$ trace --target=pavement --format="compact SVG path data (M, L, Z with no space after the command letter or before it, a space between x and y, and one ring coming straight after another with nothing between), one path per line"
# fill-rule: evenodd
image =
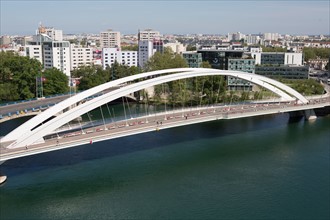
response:
M199 108L192 108L168 112L159 113L137 118L104 124L91 128L85 128L83 127L74 131L69 131L60 135L55 133L46 137L44 142L23 147L10 149L6 147L11 143L1 143L0 150L0 161L41 153L87 144L91 144L95 142L147 132L154 131L158 132L163 129L214 120L223 119L228 119L278 113L298 110L303 108L310 109L312 105L315 107L327 105L330 105L330 98L328 97L323 99L315 100L307 105L298 105L294 103L287 103L281 104L277 103L269 104L252 104L225 106L214 106Z

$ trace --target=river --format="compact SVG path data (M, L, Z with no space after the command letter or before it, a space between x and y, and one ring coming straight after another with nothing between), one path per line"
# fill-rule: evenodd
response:
M278 115L254 117L242 119L216 121L169 129L132 136L8 161L1 165L1 173L8 175L8 180L0 189L0 220L13 219L127 219L330 219L330 117L319 117L316 121L290 120L288 114ZM6 132L21 123L23 119L2 125L2 133Z

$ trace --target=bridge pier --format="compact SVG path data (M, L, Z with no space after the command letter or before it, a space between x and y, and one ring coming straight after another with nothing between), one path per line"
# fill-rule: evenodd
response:
M7 176L3 175L0 175L0 185L1 185L7 180Z
M1 185L7 180L7 176L3 175L0 173L0 185ZM0 161L0 165L5 162L6 161Z
M317 117L315 113L314 109L309 109L304 111L305 120L315 120Z
M309 109L307 110L303 110L299 111L289 112L290 118L295 119L300 119L304 117L306 121L313 120L315 120L317 117L314 109Z

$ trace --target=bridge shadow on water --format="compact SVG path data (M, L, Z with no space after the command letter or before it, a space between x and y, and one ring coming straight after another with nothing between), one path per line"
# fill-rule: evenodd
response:
M7 161L2 166L2 173L13 176L21 173L30 172L46 169L53 167L72 165L82 163L82 162L114 157L120 155L157 148L162 148L170 145L196 141L216 138L227 137L246 132L253 132L267 129L271 129L277 126L285 126L289 123L299 123L300 119L290 119L287 113L279 115L262 116L230 120L223 120L207 122L174 128L151 132L109 140L51 152L25 157Z

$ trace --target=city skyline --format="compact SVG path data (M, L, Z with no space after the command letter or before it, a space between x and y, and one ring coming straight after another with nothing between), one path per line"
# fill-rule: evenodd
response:
M163 34L224 34L238 32L249 34L258 33L276 33L297 35L316 34L329 34L330 3L326 0L310 1L299 1L295 0L283 1L190 1L111 1L107 0L89 1L34 1L1 0L1 35L33 35L40 22L44 25L62 30L64 34L97 33L110 29L126 34L135 34L140 30L149 28L159 31Z

